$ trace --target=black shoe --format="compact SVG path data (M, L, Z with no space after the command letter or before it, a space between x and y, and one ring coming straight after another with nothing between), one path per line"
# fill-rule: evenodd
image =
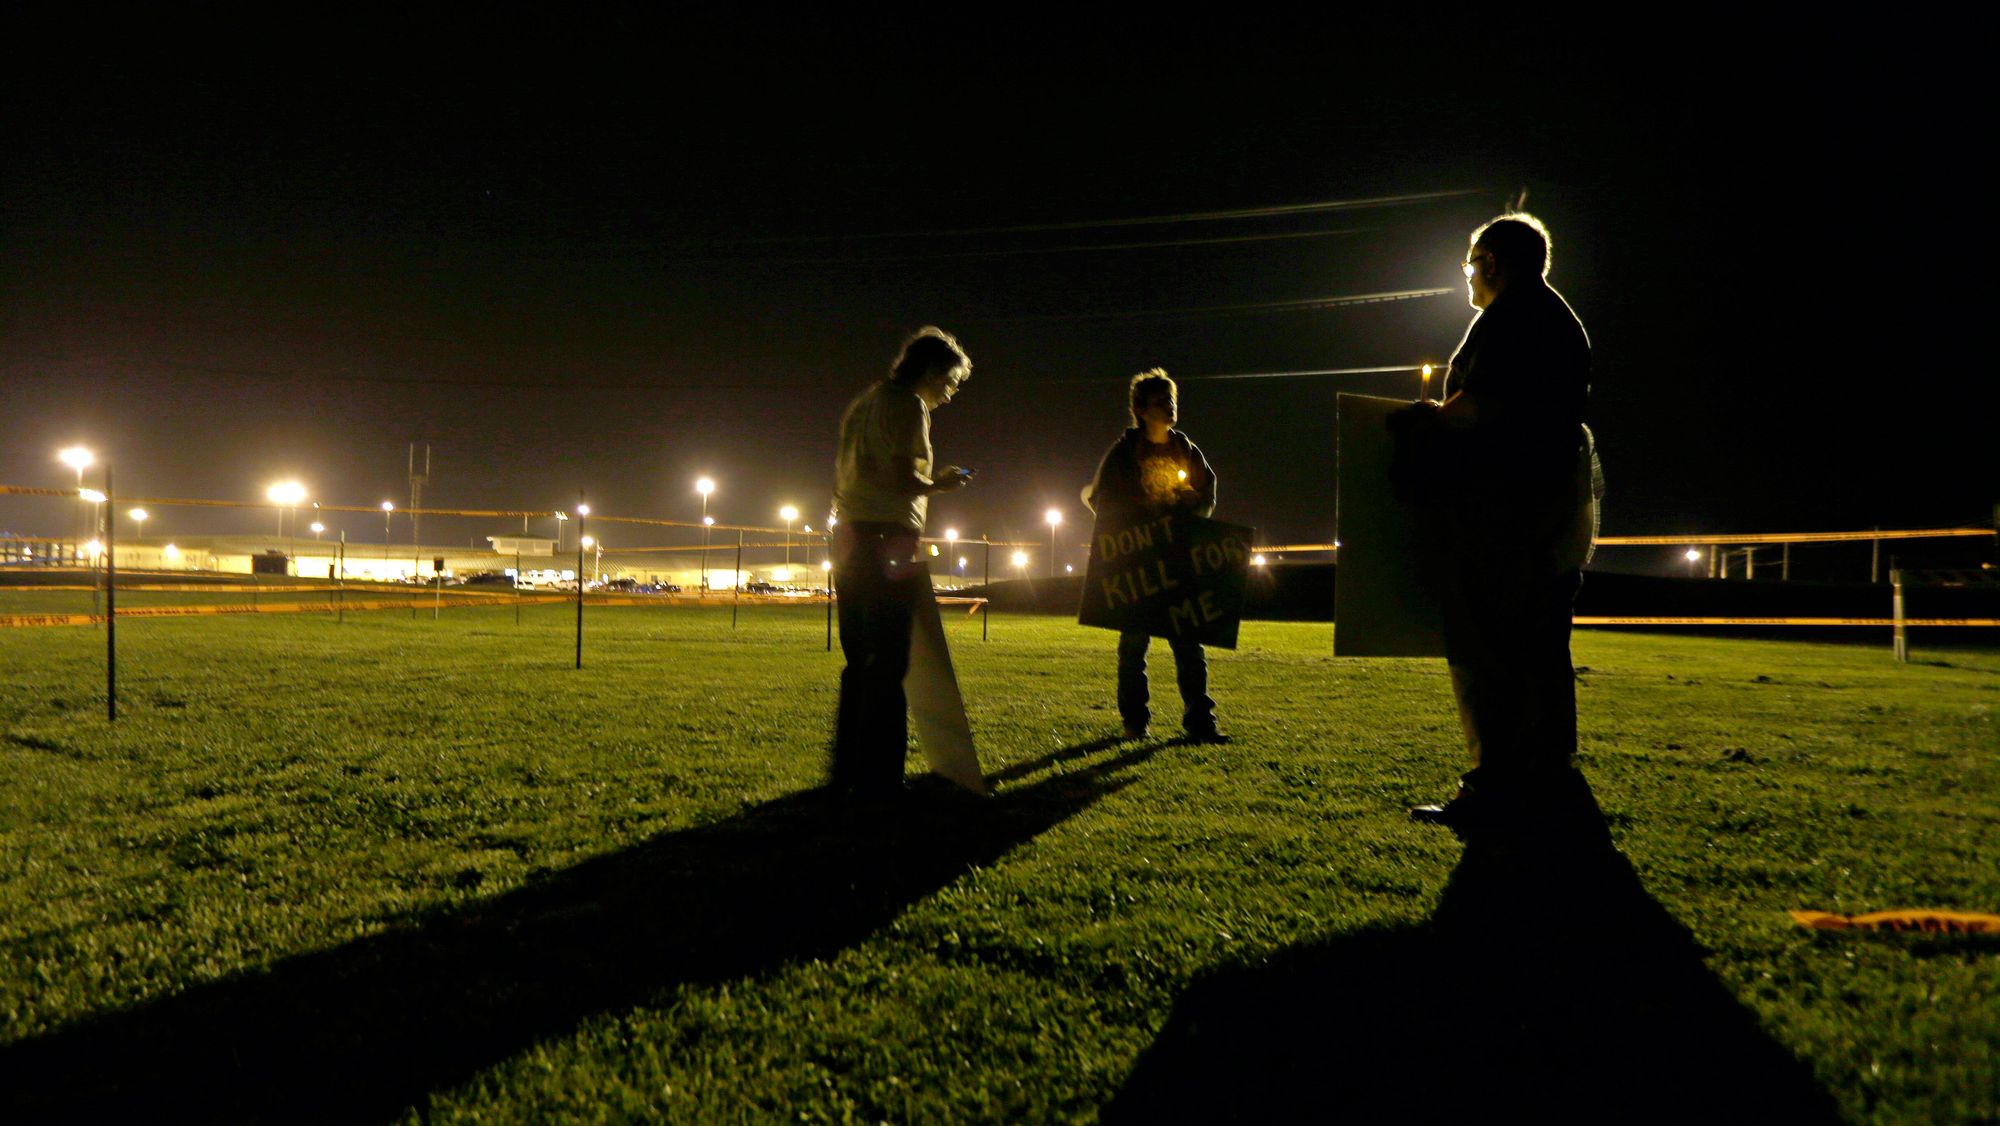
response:
M1148 728L1144 725L1135 726L1127 724L1123 729L1120 737L1121 741L1136 741L1148 738Z
M1476 830L1489 827L1490 811L1485 808L1487 803L1477 800L1470 788L1462 786L1455 798L1442 803L1429 803L1413 807L1409 811L1409 818L1416 823L1445 827L1463 839Z
M1452 815L1449 803L1431 803L1412 807L1409 811L1410 820L1420 823L1448 827L1452 826Z
M1190 744L1213 745L1220 745L1227 744L1232 741L1231 737L1212 727L1187 730L1185 734L1185 741Z

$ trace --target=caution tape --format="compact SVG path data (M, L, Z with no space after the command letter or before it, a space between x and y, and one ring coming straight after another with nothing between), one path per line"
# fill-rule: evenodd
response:
M1969 934L2000 934L2000 915L1927 909L1907 909L1878 912L1851 917L1825 912L1791 910L1790 916L1801 925L1813 929L1914 931L1924 933Z
M404 600L378 600L338 602L308 602L121 608L116 611L116 619L163 618L226 615L304 613L334 613L343 610L357 612L383 610L423 609L441 605L463 608L470 604L465 602L438 602L424 597ZM0 614L0 629L100 625L109 617L101 614ZM556 596L522 598L524 605L568 601Z
M1601 546L1660 545L1726 545L1849 542L1883 540L1992 536L1997 535L1994 528L1960 528L1876 530L1845 532L1762 533L1724 535L1708 534L1644 536L1597 536L1593 542Z
M1574 625L1660 625L1664 626L1699 625L1869 627L1888 627L1897 624L1894 618L1797 617L1649 617L1627 616L1577 616L1572 619ZM2000 619L1979 618L1973 619L1905 618L1902 623L1905 627L1970 627L1989 628L2000 627Z
M46 496L76 499L80 494L80 490L76 488L61 489L19 486L0 485L0 495L13 495Z

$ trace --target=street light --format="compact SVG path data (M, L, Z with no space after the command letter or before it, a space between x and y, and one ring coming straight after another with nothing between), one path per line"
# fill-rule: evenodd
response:
M1028 561L1028 557L1025 552L1016 550L1012 555L1011 560L1014 567L1022 571L1024 575Z
M379 505L384 514L385 526L384 569L382 577L383 582L387 580L387 568L391 543L391 524L393 512L395 507L392 501L385 500Z
M1688 564L1688 571L1690 579L1694 577L1695 565L1702 557L1702 553L1697 549L1689 547L1683 555Z
M309 529L314 533L316 542L318 541L326 526L321 522L315 521L309 525Z
M102 545L94 536L103 531L108 519L99 508L94 507L88 519L89 528L93 538L84 546L94 566L98 557L102 552ZM81 500L96 506L102 506L108 499L106 494L95 489L79 488L78 493ZM93 616L97 611L99 593L96 588L96 580L93 578Z
M80 488L82 471L94 463L94 455L89 449L79 446L75 446L59 450L58 458L62 463L74 469L77 473L78 483Z
M1050 574L1053 579L1055 575L1057 546L1056 541L1056 532L1058 527L1062 522L1062 514L1059 510L1052 508L1045 513L1045 518L1051 529L1050 535L1051 555Z
M710 545L710 529L714 522L707 514L708 497L715 491L716 486L712 478L702 477L695 482L695 487L702 499L701 517L704 528L704 536L702 558L702 589L705 594L709 588L708 550Z
M713 518L705 514L701 517L704 528L704 545L702 555L702 589L705 594L710 588L710 581L708 563L710 539L710 530L715 522Z
M786 505L781 508L779 514L786 524L785 566L789 569L790 561L790 544L792 523L796 520L799 514L797 508L792 505Z
M94 456L90 450L79 445L62 449L58 453L58 459L65 465L74 469L79 496L77 515L79 539L82 533L81 525L85 517L85 511L82 506L82 484L83 470L94 463Z

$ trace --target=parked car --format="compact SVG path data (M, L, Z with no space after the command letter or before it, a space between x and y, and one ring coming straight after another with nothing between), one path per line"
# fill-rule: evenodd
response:
M515 585L513 578L501 572L486 572L472 575L464 579L462 585L469 586L501 586L511 588Z
M754 580L745 584L744 589L745 593L770 595L780 593L780 588L772 583L760 580Z
M666 582L656 582L642 585L639 589L646 593L669 594L681 593L682 587L677 584Z
M596 586L596 589L606 592L621 593L634 593L640 589L640 585L634 578L622 577L608 580Z

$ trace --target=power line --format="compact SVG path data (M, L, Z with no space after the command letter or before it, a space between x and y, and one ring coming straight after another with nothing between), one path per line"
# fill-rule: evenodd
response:
M1377 366L1246 373L1206 374L1174 377L1178 380L1235 380L1268 379L1325 376L1337 376L1420 372L1424 365L1389 365Z
M1450 295L1459 291L1449 288L1409 290L1256 303L1204 306L1189 306L1147 310L1027 315L982 318L993 322L1037 322L1135 318L1161 316L1289 312L1418 299Z
M818 257L769 259L765 261L788 264L855 264L1093 252L1119 250L1168 248L1324 238L1372 232L1376 227L1356 227L1315 231L1137 242L1084 244L1053 247L1032 247L856 257Z
M1077 230L1269 218L1405 205L1480 194L1482 189L1460 189L1296 204L1134 217L1033 224L933 230L915 230L807 236L783 236L742 241L725 245L755 245L764 244L857 241L880 239L942 237Z

